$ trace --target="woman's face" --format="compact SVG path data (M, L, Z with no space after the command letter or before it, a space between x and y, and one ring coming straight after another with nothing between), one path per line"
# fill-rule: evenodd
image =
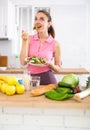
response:
M36 26L37 30L37 32L48 32L48 27L50 26L50 22L48 22L48 18L44 13L40 12L38 14L37 12L37 16L36 14L34 25Z

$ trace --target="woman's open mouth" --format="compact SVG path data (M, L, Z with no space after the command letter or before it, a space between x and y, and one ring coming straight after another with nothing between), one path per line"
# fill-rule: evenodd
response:
M37 30L37 29L41 28L41 25L35 25L33 28L33 30Z

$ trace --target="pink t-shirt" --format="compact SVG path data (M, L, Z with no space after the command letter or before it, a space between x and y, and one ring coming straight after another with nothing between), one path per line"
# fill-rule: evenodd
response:
M55 44L55 42L54 38L50 35L46 41L44 41L44 42L40 47L40 41L37 34L33 35L32 35L30 39L30 47L28 56L31 57L33 56L46 58L46 61L50 61L48 62L52 61L53 57L54 48ZM32 73L30 74L36 74L48 71L49 70L51 69L47 66L39 67L41 66L34 66L29 64L28 66L28 70Z

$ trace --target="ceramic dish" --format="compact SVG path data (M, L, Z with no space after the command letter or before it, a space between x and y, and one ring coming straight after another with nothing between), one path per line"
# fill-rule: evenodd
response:
M0 67L0 70L5 71L7 68L8 67Z
M36 66L43 67L48 65L44 64L37 64L30 62L30 57L26 57L28 58L25 58L25 62L26 62L31 65Z
M28 64L35 66L41 67L48 66L45 64L36 64L28 62Z

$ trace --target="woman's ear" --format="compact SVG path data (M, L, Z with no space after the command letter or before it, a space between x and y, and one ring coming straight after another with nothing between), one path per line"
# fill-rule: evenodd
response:
M48 23L48 28L52 25L51 21L49 22Z

